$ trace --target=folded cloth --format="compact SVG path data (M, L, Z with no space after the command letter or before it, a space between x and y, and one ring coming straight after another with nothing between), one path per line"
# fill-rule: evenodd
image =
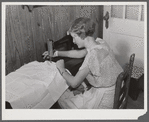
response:
M41 62L33 61L33 62L26 64L14 72L11 73L6 76L6 101L7 101L11 104L12 108L21 109L29 108L38 109L49 109L59 98L68 87L65 80L60 74L56 67L56 65L54 62L44 61L46 62Z

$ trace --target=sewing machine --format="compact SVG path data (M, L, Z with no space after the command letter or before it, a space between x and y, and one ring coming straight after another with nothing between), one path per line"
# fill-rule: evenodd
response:
M63 57L54 57L50 59L51 58L45 59L47 60L53 60L51 61L55 62L60 59L64 59L65 65L65 67L73 74L71 75L75 75L77 72L79 68L83 62L84 58L78 58L80 59L76 58L78 59L73 58ZM53 43L53 49L58 50L64 51L65 50L70 50L74 49L76 50L80 50L83 48L78 48L76 44L73 43L73 40L71 36L70 35L66 35L68 36L65 36L59 40L54 42ZM49 50L51 43L47 43L48 50ZM50 51L49 52L50 54Z

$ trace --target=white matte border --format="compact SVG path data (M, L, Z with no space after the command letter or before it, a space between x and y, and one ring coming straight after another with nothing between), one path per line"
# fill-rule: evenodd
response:
M119 119L123 120L124 119L126 120L139 119L137 118L143 115L147 112L147 12L147 3L145 2L2 2L2 51L2 100L2 120L106 120ZM86 109L76 110L72 109L70 110L62 109L57 110L47 109L20 109L5 109L5 26L5 21L6 17L5 15L6 5L139 5L141 4L145 6L144 11L145 18L144 19L145 28L144 39L145 39L144 44L144 56L145 54L144 61L144 72L145 70L144 77L145 75L144 84L144 109L126 109L122 110L110 109L95 109L97 110L91 109Z

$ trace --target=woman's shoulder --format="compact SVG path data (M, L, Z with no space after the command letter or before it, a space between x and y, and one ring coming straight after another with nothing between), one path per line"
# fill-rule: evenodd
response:
M109 52L101 48L93 48L95 49L91 50L89 55L88 56L89 61L90 63L95 62L97 61L101 63L104 59L108 56Z
M97 45L93 48L90 50L90 55L107 55L109 53L107 49L107 48L100 44L98 45Z
M101 47L109 52L111 49L107 42L103 39L99 38L98 37L95 41L100 44Z

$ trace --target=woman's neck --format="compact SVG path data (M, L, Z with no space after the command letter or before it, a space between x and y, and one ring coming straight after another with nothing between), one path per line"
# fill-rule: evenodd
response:
M88 49L89 49L95 46L96 44L97 46L97 43L94 38L95 37L86 37L85 42L85 48Z

